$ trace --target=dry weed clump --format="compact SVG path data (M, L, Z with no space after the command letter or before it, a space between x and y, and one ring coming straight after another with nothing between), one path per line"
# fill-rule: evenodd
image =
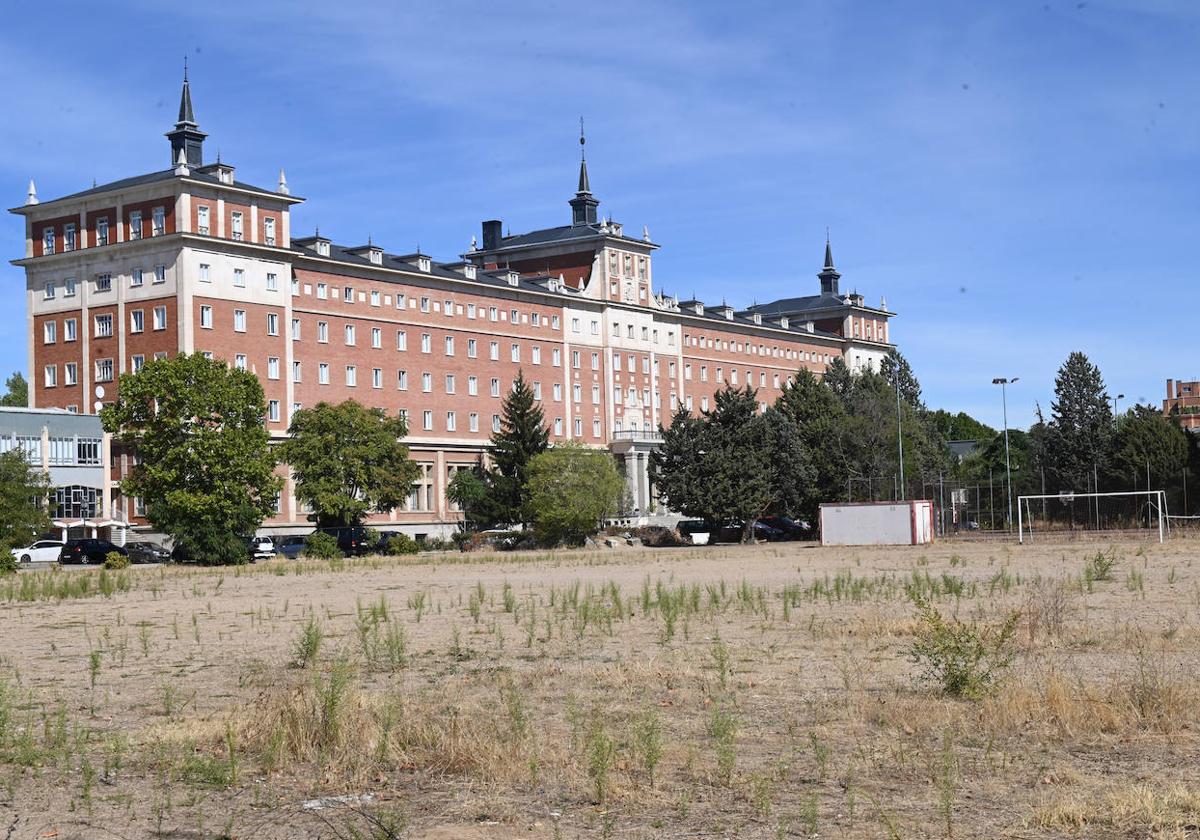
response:
M1114 788L1101 795L1074 795L1057 798L1035 809L1033 824L1055 830L1087 833L1088 829L1111 828L1126 836L1164 838L1194 836L1195 828L1200 822L1200 788L1175 783L1162 789L1144 785L1133 785Z

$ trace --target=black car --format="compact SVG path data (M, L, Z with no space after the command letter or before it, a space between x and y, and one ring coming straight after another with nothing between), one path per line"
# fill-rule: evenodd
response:
M68 541L62 548L59 557L59 564L102 564L110 552L115 552L123 556L129 555L126 549L108 541L97 539L78 539Z
M302 535L292 535L278 539L275 544L278 553L289 559L297 559L303 552L306 546L306 537Z
M373 540L367 528L363 526L343 526L339 527L322 527L316 530L332 535L337 541L338 547L344 556L359 556L371 554L377 552L377 540Z
M145 541L134 541L126 544L125 548L132 563L160 563L169 562L172 554L164 547L156 543Z
M806 539L812 536L809 528L804 524L786 516L763 517L759 522L783 533L783 539L794 540Z

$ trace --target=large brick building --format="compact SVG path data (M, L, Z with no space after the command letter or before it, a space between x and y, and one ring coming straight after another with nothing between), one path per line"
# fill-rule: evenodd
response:
M32 182L26 204L12 210L26 220L25 256L13 262L26 270L31 404L93 413L116 396L118 377L152 358L201 351L258 374L269 403L266 425L274 437L284 437L292 412L320 401L351 399L408 417L412 454L423 470L405 508L379 518L413 534L446 531L458 517L444 496L453 473L474 463L499 421L501 396L521 370L544 407L552 438L608 448L625 464L632 508L644 513L655 505L645 469L659 426L679 403L696 412L709 408L714 392L728 384L755 386L764 405L773 401L798 367L820 372L838 356L854 368L877 364L890 348L887 305L868 306L861 295L842 292L828 243L816 293L744 308L678 300L655 291L652 258L657 247L644 227L631 236L622 224L600 217L584 159L566 225L506 236L498 220L484 221L479 239L457 260L443 263L421 253L393 254L377 243L344 246L319 235L293 236L289 210L303 199L290 195L283 172L270 190L242 182L228 162L204 163L204 145L185 78L177 126L169 134L172 167L41 202ZM119 498L115 484L131 456L115 455L106 511L138 519L138 500ZM308 525L287 484L272 531Z
M1167 396L1163 403L1163 413L1168 416L1173 416L1177 418L1181 426L1186 430L1200 432L1200 381L1187 381L1168 379L1166 388Z

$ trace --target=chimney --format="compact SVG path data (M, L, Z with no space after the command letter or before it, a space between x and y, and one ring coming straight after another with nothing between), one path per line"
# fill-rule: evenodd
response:
M1174 379L1167 379L1167 398L1170 399L1174 398L1176 396L1173 392Z
M482 236L483 250L488 251L498 249L502 236L502 220L489 220L482 223Z

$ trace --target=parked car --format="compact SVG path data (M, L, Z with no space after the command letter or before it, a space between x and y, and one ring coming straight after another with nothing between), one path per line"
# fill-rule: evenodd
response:
M786 516L773 516L762 518L759 522L782 532L785 539L794 540L807 539L813 536L807 523L799 521Z
M303 535L291 535L280 538L276 545L276 549L278 553L289 559L297 559L304 551L306 544L306 537Z
M270 536L256 536L248 538L248 547L250 551L252 561L256 561L262 559L272 559L276 553L274 541Z
M129 555L126 549L108 541L97 539L79 539L68 541L61 549L58 560L60 564L102 564L110 552L115 552L123 556Z
M171 558L171 552L157 543L145 541L134 541L126 544L125 548L132 563L160 563L169 562Z
M681 520L677 525L677 530L681 537L697 545L708 544L712 539L712 526L703 520L697 519Z
M339 527L324 527L317 529L334 537L337 541L338 547L345 556L360 556L374 553L377 549L377 542L372 540L367 528L363 526L343 526Z
M58 560L64 544L61 540L38 540L23 548L16 548L11 550L11 554L22 563L41 562L52 562Z

